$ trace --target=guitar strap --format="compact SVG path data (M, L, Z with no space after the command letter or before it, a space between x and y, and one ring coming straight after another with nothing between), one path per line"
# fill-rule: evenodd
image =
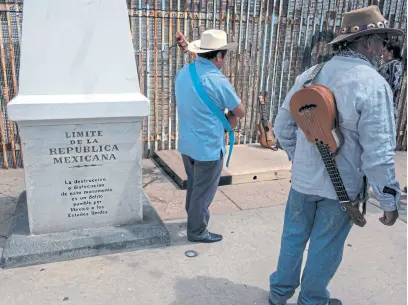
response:
M368 197L368 184L366 176L363 177L363 191L359 194L355 200L351 200L348 196L344 185L342 180L334 157L336 153L330 153L330 155L326 154L319 143L317 146L323 158L328 159L334 167L334 171L336 172L337 176L329 173L330 178L337 195L340 201L341 206L342 210L348 213L352 219L354 223L360 226L364 226L366 222L364 216L366 213L366 204ZM304 88L311 84L317 76L324 66L326 62L324 62L317 65L302 86ZM336 115L336 120L335 125L337 126L338 123L337 120L338 115ZM359 211L360 203L362 206L362 212ZM336 110L337 114L338 112L337 106ZM338 178L338 177L340 177L340 182Z
M200 98L213 113L221 122L225 130L225 131L229 133L229 140L230 148L228 154L226 165L227 169L229 167L229 163L231 156L234 144L235 139L235 135L233 130L224 113L220 110L209 96L202 85L200 81L199 76L196 70L195 61L189 65L189 70L194 87L196 91Z

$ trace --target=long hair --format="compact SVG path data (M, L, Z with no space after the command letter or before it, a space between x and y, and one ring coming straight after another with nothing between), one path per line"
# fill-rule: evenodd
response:
M394 41L395 42L392 42L388 43L386 47L389 52L392 52L394 58L398 60L402 60L401 49L402 49L399 43Z

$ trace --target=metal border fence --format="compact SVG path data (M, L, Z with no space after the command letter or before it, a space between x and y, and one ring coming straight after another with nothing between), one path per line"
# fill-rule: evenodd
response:
M158 1L127 0L130 24L141 89L151 102L150 114L143 123L143 132L144 152L146 156L157 150L176 149L178 121L175 105L174 88L174 76L181 67L192 60L188 54L182 52L175 44L175 35L177 31L183 32L190 41L198 39L204 29L215 28L225 30L230 38L238 43L238 50L229 55L223 71L235 88L246 107L246 117L242 119L236 130L236 144L257 143L258 93L268 91L267 106L269 119L274 121L278 109L297 76L309 67L330 57L330 49L327 44L336 34L340 25L343 12L373 4L379 5L383 14L389 21L391 26L405 30L407 25L405 0L387 0L378 2L374 0L185 0ZM18 81L23 0L0 1L0 83L1 95L0 118L0 167L23 167L23 161L20 145L20 139L17 126L7 118L7 103L18 93ZM397 150L407 150L407 80L406 65L404 64L403 84L398 104L397 133ZM405 39L403 55L406 64L406 41Z

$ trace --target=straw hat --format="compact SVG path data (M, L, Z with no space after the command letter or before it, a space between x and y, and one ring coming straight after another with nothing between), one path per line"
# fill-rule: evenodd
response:
M328 44L333 44L346 41L350 41L358 37L366 35L385 33L388 33L392 36L401 36L405 33L401 30L393 28L389 28L389 23L383 16L380 11L378 6L371 5L367 7L351 11L343 14L342 21L337 37L332 41Z
M227 43L227 35L225 31L212 29L211 30L207 30L202 33L200 40L192 41L194 42L189 43L188 48L189 51L195 53L205 53L213 51L222 50L233 50L237 48L237 43Z

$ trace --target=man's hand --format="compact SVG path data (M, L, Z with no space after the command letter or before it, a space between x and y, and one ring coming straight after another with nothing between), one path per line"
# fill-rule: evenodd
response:
M188 42L183 33L179 32L177 32L176 35L176 42L180 48L181 47L186 53L188 50Z
M238 123L238 117L234 115L230 110L227 114L227 118L230 124L233 129L236 128L236 127Z
M183 49L184 52L188 52L188 45L189 43L185 37L183 33L179 32L176 32L176 42L179 47ZM198 54L190 52L191 56L196 59L197 55Z
M379 218L380 221L383 225L390 226L394 225L396 221L399 216L398 210L396 209L395 211L389 212L384 212L383 217Z

